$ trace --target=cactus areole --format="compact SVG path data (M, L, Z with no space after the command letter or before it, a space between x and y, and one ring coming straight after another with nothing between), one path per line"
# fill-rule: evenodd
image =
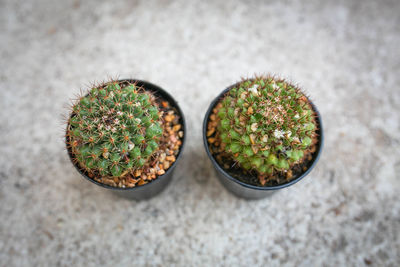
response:
M158 148L163 131L159 108L152 93L147 91L133 83L126 81L121 82L113 81L92 88L87 95L81 97L72 108L72 113L68 121L67 134L68 145L72 151L76 162L80 167L89 173L102 176L120 177L139 169L144 166Z
M239 167L243 172L257 176L259 185L264 186L288 182L295 177L294 169L303 168L302 164L310 158L315 149L315 145L318 141L317 135L318 125L316 121L316 114L308 99L299 88L282 79L269 76L243 80L236 84L222 97L214 110L215 114L214 124L216 135L207 134L209 145L214 147L214 151L219 151L219 161L223 164L225 159L231 160L230 168ZM208 127L210 133L214 132L212 127Z

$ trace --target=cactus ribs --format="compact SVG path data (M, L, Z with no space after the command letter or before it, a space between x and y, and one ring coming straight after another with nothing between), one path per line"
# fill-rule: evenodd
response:
M87 95L83 96L73 105L71 115L68 122L67 135L67 146L71 151L74 161L88 176L97 181L112 186L123 187L131 187L148 183L158 176L163 174L175 160L175 156L178 154L183 134L176 110L166 101L157 97L145 89L127 81L112 81L92 87Z
M207 135L210 150L220 165L227 169L238 170L256 177L258 179L249 178L246 182L257 185L266 186L281 184L292 180L300 173L304 172L308 163L312 158L312 153L316 151L317 131L316 115L308 99L299 88L281 79L269 76L243 80L232 87L222 98L214 108L208 122Z

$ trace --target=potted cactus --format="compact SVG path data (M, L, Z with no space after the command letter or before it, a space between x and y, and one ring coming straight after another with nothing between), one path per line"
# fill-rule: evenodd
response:
M87 94L80 97L74 104L68 120L66 134L66 142L68 153L74 165L82 175L90 181L102 187L107 188L123 196L138 199L148 198L160 192L171 180L173 170L183 148L185 124L183 115L178 105L171 96L159 87L147 82L135 80L121 80L102 83L92 87Z
M311 101L303 94L299 88L282 79L271 76L261 76L251 79L245 79L227 88L214 100L205 116L203 127L203 138L205 147L223 185L239 197L255 199L265 197L275 190L291 185L303 178L313 168L320 154L323 141L322 123L319 113Z

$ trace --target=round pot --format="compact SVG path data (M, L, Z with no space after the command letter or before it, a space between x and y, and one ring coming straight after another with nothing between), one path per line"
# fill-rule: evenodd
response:
M212 163L219 179L223 186L236 196L247 199L259 199L267 197L278 190L295 184L309 174L317 162L321 154L324 138L321 116L314 104L310 101L313 109L317 115L317 123L319 128L316 132L318 136L319 141L317 145L317 149L307 167L307 170L294 179L286 183L274 186L265 186L265 187L248 184L238 180L225 171L218 163L210 151L206 134L209 117L213 109L230 89L234 88L239 83L237 83L227 88L218 95L211 103L205 115L203 123L203 141L206 152Z
M145 90L153 93L154 95L166 100L170 103L171 106L175 108L179 116L179 123L181 124L184 133L181 146L175 162L166 170L165 174L159 176L151 182L143 185L130 188L122 188L110 186L99 182L89 177L86 172L74 163L71 149L67 146L68 155L72 163L81 175L87 180L122 197L138 200L148 199L158 194L165 189L172 179L174 170L178 161L180 160L186 139L186 126L183 113L178 104L171 95L161 88L151 83L145 81L132 79L123 79L118 82L128 81L132 83L136 82L138 86L142 86ZM68 142L68 137L66 134L66 138Z

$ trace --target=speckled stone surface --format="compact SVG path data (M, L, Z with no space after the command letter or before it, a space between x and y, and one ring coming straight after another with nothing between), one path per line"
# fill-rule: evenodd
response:
M158 1L129 2L115 1L27 1L1 0L0 8L0 266L282 266L400 266L400 88L400 1L259 1ZM63 142L64 125L61 115L67 114L68 100L91 82L109 77L130 77L148 80L163 87L175 96L186 115L188 128L186 149L171 184L161 195L148 201L138 202L121 199L84 180L70 163ZM224 189L218 181L203 148L201 133L201 122L211 100L222 90L243 76L267 72L277 73L299 83L310 95L322 114L325 127L325 147L319 163L310 175L295 185L261 201L247 201L236 198Z

